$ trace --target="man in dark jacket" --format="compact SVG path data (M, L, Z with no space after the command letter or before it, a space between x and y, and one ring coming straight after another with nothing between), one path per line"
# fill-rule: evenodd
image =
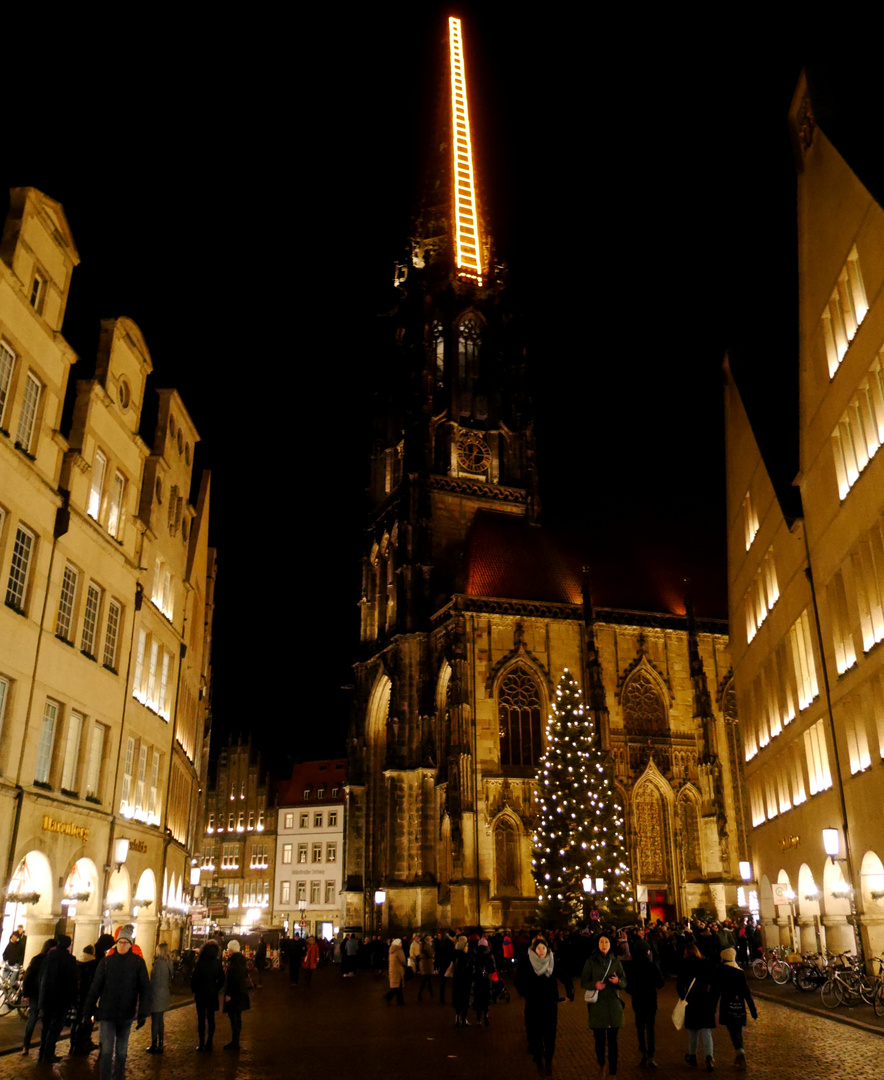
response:
M136 928L128 923L119 932L115 949L108 953L99 964L87 997L85 1014L91 1016L98 1002L97 1018L100 1023L100 1080L121 1080L124 1074L132 1022L137 1013L137 1029L144 1025L150 1012L150 981L145 961L131 950Z
M65 934L58 938L56 947L49 952L41 968L39 991L39 1008L42 1015L42 1032L39 1056L39 1061L53 1063L61 1060L54 1052L68 1012L76 1004L78 988L78 977L77 962L70 954L71 938Z

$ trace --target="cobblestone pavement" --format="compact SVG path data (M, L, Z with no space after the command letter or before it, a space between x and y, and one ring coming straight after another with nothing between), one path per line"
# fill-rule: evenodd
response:
M423 1080L535 1080L537 1074L526 1048L521 1001L511 988L512 1001L492 1008L490 1027L454 1028L452 1006L441 1007L437 998L417 1003L415 981L406 986L406 1008L384 1005L385 980L362 972L352 979L341 980L338 969L318 970L312 987L289 988L287 972L265 974L263 990L252 992L253 1009L244 1017L243 1051L238 1055L219 1049L229 1037L229 1021L219 1013L216 1051L210 1056L195 1054L195 1014L192 1004L166 1014L166 1052L162 1057L146 1055L150 1025L131 1036L127 1080L196 1080L208 1073L224 1080L315 1080L318 1075L333 1080L388 1080L399 1076ZM748 1075L769 1080L791 1077L814 1080L849 1074L852 1080L881 1076L884 1044L878 1033L835 1022L832 1018L789 1008L774 1000L758 1000L759 1022L751 1022L746 1032ZM669 1017L677 996L671 981L660 994L657 1030L657 1071L640 1068L630 1004L620 1036L620 1078L700 1077L704 1069L689 1069L684 1062L687 1033L674 1031ZM559 1080L594 1080L597 1072L583 1001L561 1005L554 1075ZM0 1079L23 1077L51 1080L95 1080L97 1054L88 1059L66 1057L67 1044L60 1045L64 1060L54 1067L37 1065L35 1056L8 1055L0 1058ZM736 1076L728 1033L721 1028L715 1030L716 1072Z

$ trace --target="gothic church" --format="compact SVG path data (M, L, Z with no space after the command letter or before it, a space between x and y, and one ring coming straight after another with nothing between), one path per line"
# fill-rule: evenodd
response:
M436 168L417 221L408 265L397 269L398 305L389 317L389 352L378 375L384 407L376 421L363 567L360 655L348 748L345 924L370 931L445 925L511 925L531 921L537 902L531 867L536 777L556 683L566 667L576 676L605 748L611 756L624 806L636 896L650 917L676 917L702 906L724 913L742 897L737 864L748 857L726 621L694 619L690 610L620 610L612 597L591 594L581 562L541 526L531 409L520 330L477 202L461 23L451 19L448 44L451 102Z

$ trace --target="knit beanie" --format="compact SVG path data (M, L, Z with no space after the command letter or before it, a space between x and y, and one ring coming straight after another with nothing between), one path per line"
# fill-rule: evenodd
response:
M727 963L734 963L736 956L736 950L732 948L722 949L720 955L722 962Z
M132 924L125 924L118 929L116 933L116 940L119 941L125 939L131 944L135 939L135 926Z

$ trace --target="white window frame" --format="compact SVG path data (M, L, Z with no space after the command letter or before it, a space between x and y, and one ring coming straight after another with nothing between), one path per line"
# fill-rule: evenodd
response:
M294 813L290 812L284 813L284 821L283 828L290 829L294 827Z
M83 623L81 635L81 651L88 656L95 657L97 634L101 612L103 591L94 581L90 580L87 585L86 597L83 615Z
M117 651L123 611L122 605L116 598L112 597L109 602L105 634L103 662L105 667L115 671L117 664Z
M317 905L321 904L321 886L322 882L320 878L311 879L310 886L310 901L311 905Z
M0 738L4 730L6 710L10 695L11 687L11 680L4 676L0 675Z
M291 902L291 881L284 881L280 883L280 903L288 906Z
M326 881L325 894L325 905L328 906L333 905L335 901L335 889L336 883L332 880Z
M36 542L36 535L24 526L19 523L13 548L6 598L6 604L18 611L24 611L26 602L30 568Z
M108 514L107 531L114 539L119 539L122 530L124 501L126 482L125 476L117 470L114 477L110 493Z
M10 397L9 390L11 385L15 362L17 358L15 353L6 341L0 340L0 428L5 429L4 423L7 405Z
M42 382L29 370L27 373L16 438L16 442L25 452L30 454L32 449L40 400L43 388Z
M86 785L86 795L100 799L103 757L107 730L104 724L96 722L93 725L92 738Z
M282 846L282 863L287 865L292 863L293 853L293 845L290 843L284 843Z
M62 770L61 787L69 791L75 791L80 751L80 746L85 717L80 713L71 709L68 719L65 740L65 746Z
M35 771L35 782L46 784L50 782L55 736L59 716L61 712L61 705L52 699L47 698L45 703Z
M79 571L70 563L66 563L64 569L55 630L56 636L65 641L71 641L73 632L74 616L79 578Z
M98 522L100 518L104 485L108 461L107 457L100 449L96 448L93 459L91 484L87 509L87 515Z
M134 737L127 738L127 744L123 770L123 782L121 796L121 813L127 817L132 817L130 802L132 793L132 787L134 763L135 743Z

